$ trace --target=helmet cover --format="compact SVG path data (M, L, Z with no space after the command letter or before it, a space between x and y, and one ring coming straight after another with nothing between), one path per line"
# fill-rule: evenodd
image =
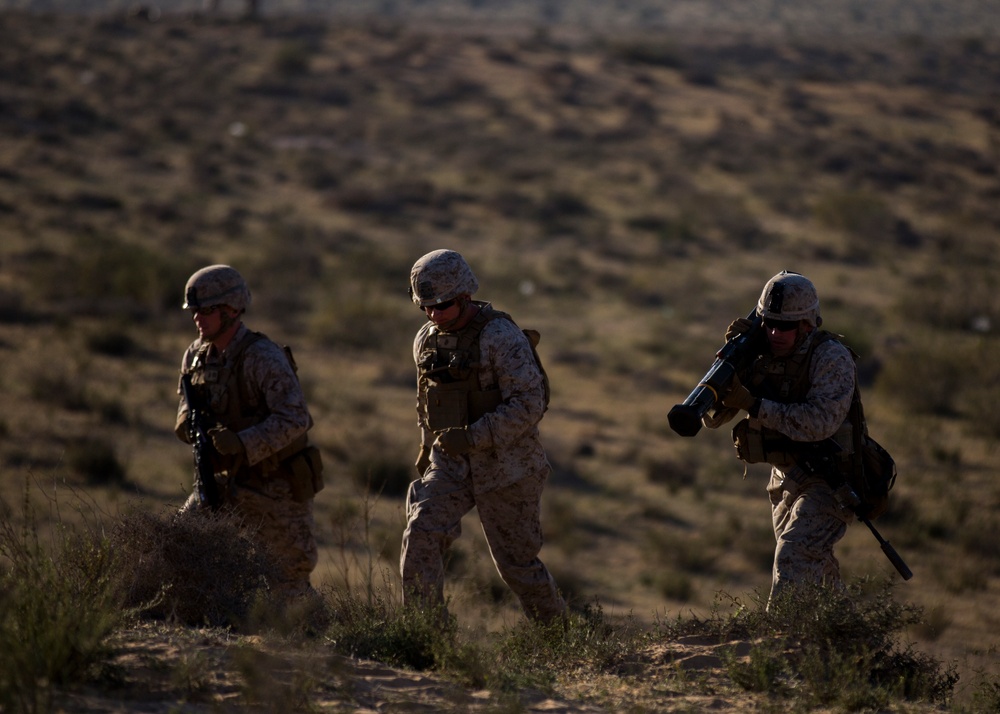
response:
M469 265L459 253L451 250L442 249L430 252L416 261L410 272L410 293L412 301L422 308L447 301L464 294L473 295L478 289L478 282Z
M245 311L250 304L251 296L248 286L238 271L227 265L211 265L197 271L188 279L185 289L185 300L183 306L186 309L202 308L220 305L226 305L240 312Z
M821 323L818 294L812 282L800 274L791 271L783 270L768 281L763 290L757 306L757 312L762 318L785 321L807 320L815 329Z

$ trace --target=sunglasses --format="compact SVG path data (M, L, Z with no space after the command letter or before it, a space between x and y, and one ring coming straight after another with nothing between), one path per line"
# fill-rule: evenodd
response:
M765 318L763 321L764 326L768 329L784 332L792 331L798 328L799 321L787 321L777 320L770 318Z
M191 308L191 314L194 316L208 316L213 314L220 309L221 305L214 305L212 306Z
M447 310L453 306L457 301L457 299L452 299L433 305L423 306L421 310L427 311L431 311L431 310L440 312Z

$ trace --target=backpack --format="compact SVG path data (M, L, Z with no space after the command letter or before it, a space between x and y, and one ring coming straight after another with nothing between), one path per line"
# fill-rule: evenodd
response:
M537 346L540 341L541 336L539 331L532 329L522 329L529 342L535 362L542 376L544 391L544 410L547 411L550 403L550 384L548 376L537 351Z
M544 397L544 411L548 410L551 394L549 378L543 365L537 349L541 336L539 331L532 329L520 329L528 340L535 363L539 370L543 381ZM482 310L479 314L486 318L482 320L473 320L471 333L476 351L476 359L478 362L478 342L481 331L490 320L500 318L506 319L516 327L519 327L510 314L488 306L487 310Z
M470 324L466 339L469 341L471 348L475 350L475 361L479 361L479 335L489 321L499 318L505 319L512 323L515 327L519 327L510 314L493 308L487 305ZM540 341L541 336L539 331L532 329L520 329L527 339L530 346L535 363L539 370L543 381L544 397L544 411L547 411L550 403L551 392L549 378L537 350L537 346Z
M889 494L895 483L897 472L894 460L887 450L869 435L859 388L856 385L850 411L850 419L854 429L854 446L855 456L848 482L859 498L861 503L856 510L859 516L871 520L875 520L887 511L889 503Z

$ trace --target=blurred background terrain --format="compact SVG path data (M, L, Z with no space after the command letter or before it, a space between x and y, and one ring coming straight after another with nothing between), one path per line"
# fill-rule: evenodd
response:
M768 277L785 268L809 275L819 288L825 322L857 351L870 429L896 458L900 474L891 509L877 524L916 573L896 594L925 608L925 623L910 634L920 647L967 672L995 672L1000 618L1000 487L994 478L1000 402L1000 258L1000 44L995 13L987 2L666 3L265 2L253 21L235 1L208 15L193 3L0 2L0 26L0 484L9 520L25 496L55 520L69 517L53 495L70 491L105 511L178 507L191 485L190 450L172 436L179 357L196 332L180 305L187 276L206 263L229 262L245 275L255 296L246 322L294 349L327 466L328 486L316 499L321 555L316 581L357 582L376 569L393 585L417 438L411 341L423 318L406 296L408 271L417 256L443 246L463 252L480 277L480 295L542 334L540 349L554 393L541 430L555 470L544 500L545 560L572 601L643 619L707 611L720 591L741 597L768 587L773 546L763 469L736 462L727 429L683 439L668 429L665 416L709 367L729 321L750 311ZM449 594L460 619L503 624L518 615L496 574L473 515L449 562ZM838 551L847 578L893 572L866 528L854 526Z

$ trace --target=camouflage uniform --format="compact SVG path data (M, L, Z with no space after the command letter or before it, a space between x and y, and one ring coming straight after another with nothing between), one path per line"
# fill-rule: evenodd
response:
M313 594L309 577L317 562L312 488L302 492L302 458L311 451L306 434L312 422L300 384L285 349L242 324L221 355L211 343L198 338L187 349L182 359L181 374L191 374L197 400L206 405L219 424L236 432L246 451L238 456L212 456L223 499L222 508L238 515L275 558L278 571L277 594L287 597ZM180 439L187 441L187 404L181 392L175 430ZM180 511L184 512L201 507L196 493L192 493Z
M538 555L543 543L540 515L540 496L551 469L539 440L538 424L546 408L544 380L527 337L511 320L496 316L482 327L478 338L479 364L474 370L474 386L484 391L498 390L496 407L466 425L472 449L464 455L448 454L434 442L424 390L418 396L418 419L425 448L429 448L429 464L408 491L406 510L408 522L403 536L401 565L405 602L443 604L444 554L461 533L461 518L476 507L496 568L530 617L548 621L560 616L566 608L552 577ZM456 337L429 322L420 329L414 341L413 356L420 372L433 357L434 347L427 347L441 338ZM456 259L471 274L461 257L450 251L438 251L438 260ZM484 303L473 303L481 313L489 314L492 308ZM475 291L475 285L466 285L466 294ZM413 300L420 304L418 291ZM440 302L441 292L433 296Z
M776 432L796 442L817 442L833 437L847 457L854 450L848 418L856 385L855 361L849 349L828 333L812 331L797 346L792 354L784 357L763 356L756 361L752 375L743 375L750 393L759 397L752 416L747 417L750 428ZM788 584L798 582L823 583L839 587L841 580L838 561L834 554L834 546L845 535L848 524L854 520L853 512L839 502L829 484L821 477L807 473L795 463L791 454L771 453L766 456L772 468L767 490L772 508L772 523L776 541L770 599L774 599ZM790 377L796 370L796 363L804 378L802 386L782 396L775 396L776 388L786 374ZM738 410L724 407L708 413L704 420L707 427L716 428L734 417ZM817 298L813 326L820 323ZM767 285L784 275L795 275L781 273Z

